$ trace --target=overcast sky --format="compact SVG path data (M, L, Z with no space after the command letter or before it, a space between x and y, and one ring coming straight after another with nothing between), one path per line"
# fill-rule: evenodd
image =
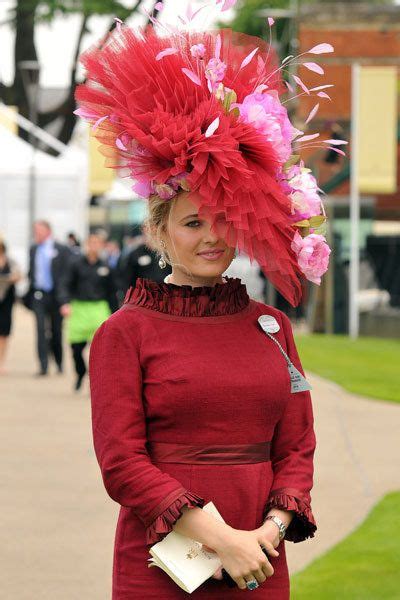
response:
M51 24L42 24L36 28L36 43L39 61L41 65L41 87L65 87L68 81L76 39L81 19L78 14L73 16L58 18ZM11 84L13 77L13 58L14 35L10 27L2 26L0 30L0 79L7 84ZM104 34L110 22L110 18L91 17L89 24L92 34L85 36L83 49L87 48ZM162 20L169 22L176 20L177 15L185 11L189 0L165 0ZM220 16L219 11L212 7L208 7L196 21L198 27L204 28L213 24L217 15ZM0 22L4 21L7 15L7 11L15 5L15 0L0 0ZM144 22L144 17L137 17L127 22L130 26ZM192 0L192 6L199 6L205 3L201 0ZM229 11L224 14L228 19L233 12ZM149 0L145 2L149 7L154 3ZM126 4L131 5L133 0L127 0Z
M36 43L39 61L41 65L41 87L65 87L68 82L76 39L81 19L79 14L67 17L60 17L50 24L42 24L36 28ZM0 77L3 82L10 84L13 78L13 57L14 35L9 26L0 26ZM91 34L84 36L83 50L98 40L106 31L110 21L109 17L97 18L92 17L89 22ZM168 22L176 21L176 17L186 10L189 0L164 0L164 7L162 19ZM219 10L210 6L201 13L195 22L197 27L203 29L211 27L217 18L222 18ZM4 21L10 8L15 5L15 0L0 0L0 23ZM215 0L192 0L192 5L196 7L204 4L215 4ZM144 17L139 16L127 21L130 26L144 22ZM233 15L233 10L223 13L224 19L229 20ZM152 6L154 0L146 0L147 7ZM125 0L126 5L132 5L133 0ZM400 4L400 0L396 0L395 4Z

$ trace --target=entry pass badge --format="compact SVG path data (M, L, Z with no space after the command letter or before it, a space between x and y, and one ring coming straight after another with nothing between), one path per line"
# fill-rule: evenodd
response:
M279 332L280 328L280 327L277 321L273 316L269 315L261 315L258 320L262 328L266 333L270 333L271 334Z
M259 324L268 337L275 343L286 360L291 384L291 393L296 393L304 391L308 391L312 389L312 387L302 374L294 365L280 343L271 333L276 333L280 330L280 326L274 317L270 315L263 315L258 318Z
M312 388L308 381L304 377L298 369L292 363L288 364L288 369L290 377L291 385L291 393L294 393L311 390Z
M138 257L138 264L143 267L151 264L152 260L151 256L147 255L140 255L142 256Z

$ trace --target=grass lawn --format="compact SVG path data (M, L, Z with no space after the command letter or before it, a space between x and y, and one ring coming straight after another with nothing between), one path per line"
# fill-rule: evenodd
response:
M308 567L291 578L291 600L394 600L400 598L400 585L399 581L400 565L400 521L398 517L400 510L400 492L393 492L388 494L374 507L365 520L355 531L325 554L316 560Z
M400 340L368 337L364 337L354 340L342 335L311 334L313 335L296 335L296 343L304 369L336 382L349 391L361 395L379 399L400 402Z

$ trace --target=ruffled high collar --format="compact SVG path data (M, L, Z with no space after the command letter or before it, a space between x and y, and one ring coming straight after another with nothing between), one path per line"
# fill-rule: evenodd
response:
M189 285L179 285L164 282L158 283L146 278L138 278L135 287L128 290L124 303L132 304L176 316L198 317L230 315L241 311L248 306L250 299L247 293L246 287L239 278L225 277L227 283L218 283L213 286L205 286L193 287Z

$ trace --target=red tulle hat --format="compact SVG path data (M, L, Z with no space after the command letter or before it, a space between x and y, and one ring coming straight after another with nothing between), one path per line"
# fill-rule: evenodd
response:
M256 260L265 274L280 293L294 306L301 300L301 277L308 273L301 266L302 238L311 232L298 224L305 215L293 208L290 184L284 176L284 167L294 163L285 147L285 138L303 134L297 130L283 132L288 126L286 110L279 102L279 96L285 92L276 56L272 48L260 39L226 30L191 33L183 31L160 35L151 27L144 31L135 31L120 25L99 44L82 55L81 61L86 71L86 81L76 89L77 114L92 123L108 167L127 169L126 174L135 181L134 190L144 197L156 194L168 201L181 190L189 191L200 217L211 223L214 232L230 246L246 253L251 260ZM267 102L275 102L273 109L285 111L273 120L265 107ZM280 152L274 141L275 132L280 135Z

